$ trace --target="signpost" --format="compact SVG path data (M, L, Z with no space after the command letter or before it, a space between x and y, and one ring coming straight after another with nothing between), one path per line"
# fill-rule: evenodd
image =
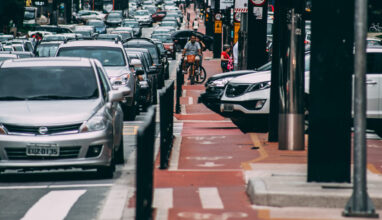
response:
M222 32L222 21L216 20L215 21L215 26L214 31L215 29L214 33L217 34L221 34Z

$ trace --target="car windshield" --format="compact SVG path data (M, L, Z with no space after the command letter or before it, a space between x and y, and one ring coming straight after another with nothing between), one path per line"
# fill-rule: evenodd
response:
M35 17L35 13L32 11L25 11L24 14L24 19L31 20L29 19L34 19Z
M137 44L137 42L129 42L128 45L129 47L134 48L143 48L148 49L151 56L154 62L154 63L158 64L159 62L159 55L157 50L156 45L150 44Z
M104 48L98 47L100 48L94 47L75 47L71 48L61 48L59 51L57 56L76 57L81 57L98 59L102 64L104 66L124 66L126 65L123 53L121 49L119 48Z
M36 50L36 56L43 57L51 57L55 56L56 53L58 48L59 44L39 44Z
M136 11L135 14L136 15L140 16L145 15L149 15L148 11Z
M91 32L89 31L75 31L76 34L80 34L84 37L91 37Z
M121 35L124 40L131 38L132 38L132 34L129 32L124 31L118 32L119 31L115 31L111 33L113 34L117 34Z
M105 24L101 21L89 21L88 24L89 25L96 27L103 27L104 25Z
M152 35L152 38L158 39L159 40L163 43L172 43L172 40L171 35Z
M99 95L97 83L93 70L89 67L54 67L50 68L42 67L17 67L15 68L4 68L0 69L0 78L2 79L0 82L0 100L47 100L90 99L98 98Z
M123 27L140 28L139 27L139 23L137 22L125 22L124 24L123 22Z

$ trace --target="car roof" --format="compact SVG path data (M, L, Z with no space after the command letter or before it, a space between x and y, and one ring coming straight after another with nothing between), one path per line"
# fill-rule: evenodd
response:
M128 44L129 45L133 44L144 45L152 45L152 42L149 41L144 39L138 39L134 38L130 40L128 40L128 41L124 43L124 45Z
M23 67L35 67L44 66L48 67L57 66L67 66L86 67L90 67L91 65L90 59L86 58L68 57L48 57L46 58L28 58L4 61L0 68L4 68Z
M0 57L6 57L17 58L19 57L15 54L5 53L0 53ZM5 52L9 52L11 51L7 51Z
M118 48L122 47L122 44L119 42L116 43L115 41L105 40L83 40L81 41L70 41L61 45L60 48L71 47L118 47Z

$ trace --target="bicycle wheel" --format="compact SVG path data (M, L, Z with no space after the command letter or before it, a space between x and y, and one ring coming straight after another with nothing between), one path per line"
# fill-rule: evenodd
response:
M199 70L198 73L195 74L195 82L200 84L204 82L206 79L206 72L204 68L205 67L199 66Z

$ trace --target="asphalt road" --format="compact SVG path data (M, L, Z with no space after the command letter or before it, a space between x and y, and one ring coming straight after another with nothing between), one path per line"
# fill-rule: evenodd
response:
M125 215L126 200L134 194L135 176L135 165L136 143L135 135L139 127L142 123L144 119L145 113L140 113L134 121L124 123L124 148L126 163L123 165L118 165L113 179L106 180L97 178L95 174L95 170L89 170L85 171L80 169L62 170L30 171L26 172L18 171L7 171L0 175L0 220L41 220L45 219L54 220L58 219L79 220L104 219L120 219L121 215ZM153 28L143 28L143 37L150 37ZM176 62L170 59L170 74L175 74Z

